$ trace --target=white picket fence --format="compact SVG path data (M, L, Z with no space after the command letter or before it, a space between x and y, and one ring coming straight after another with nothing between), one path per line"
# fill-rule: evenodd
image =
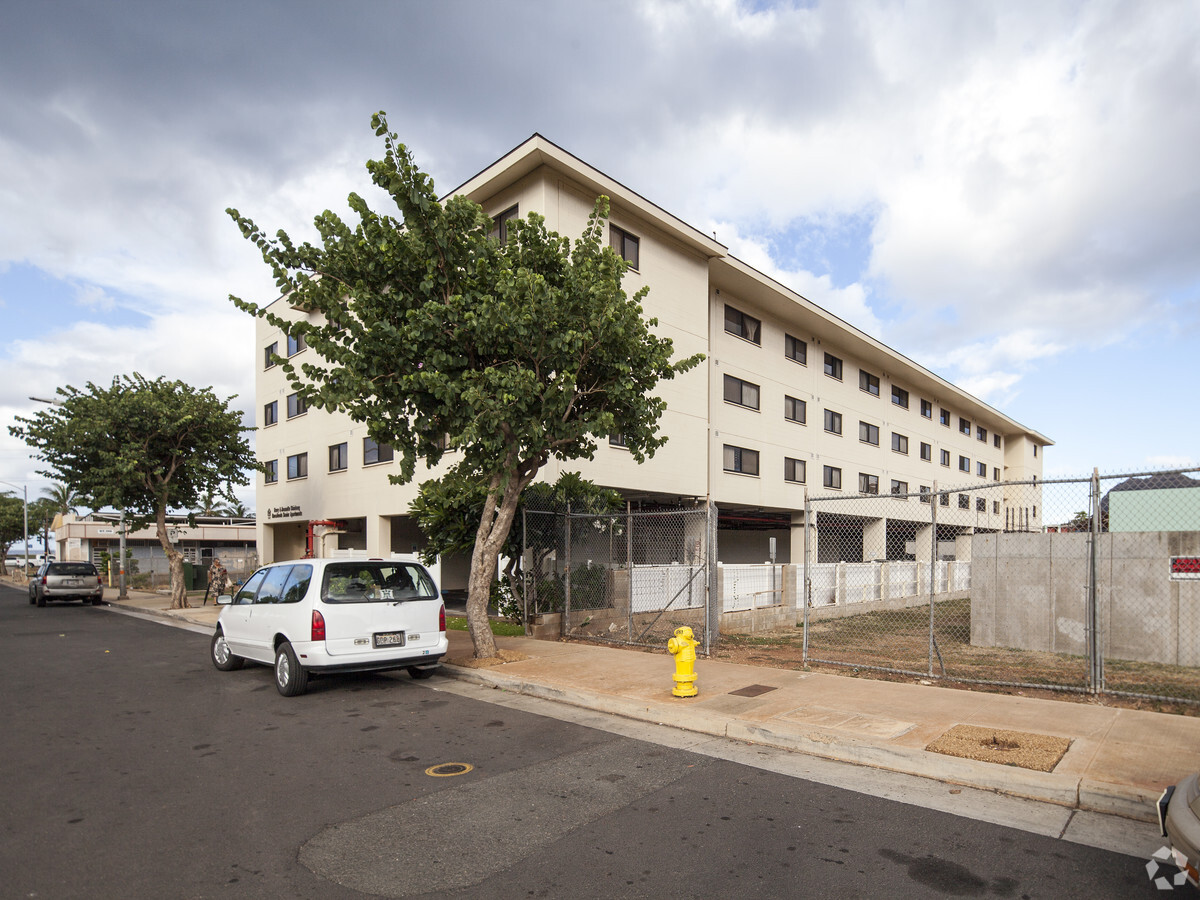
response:
M930 594L930 563L910 561L817 563L811 567L812 603L813 607L838 606L921 597ZM760 565L720 565L723 612L730 612L778 605L783 602L783 588L787 568L795 570L793 584L803 584L803 566ZM970 563L961 561L937 561L933 594L967 591L970 585Z

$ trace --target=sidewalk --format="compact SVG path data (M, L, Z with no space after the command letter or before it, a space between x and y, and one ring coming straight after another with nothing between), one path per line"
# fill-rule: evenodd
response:
M707 659L697 661L699 696L686 700L671 696L674 660L665 654L587 644L500 637L497 645L528 658L486 669L443 664L442 674L461 680L698 733L771 746L826 758L1150 822L1156 821L1155 803L1163 788L1200 769L1200 718L947 688L742 665ZM1067 752L1050 773L941 755L925 749L934 739L959 724L1070 738ZM128 601L113 605L212 629L220 610L214 605L171 611L166 596L131 592ZM451 631L449 659L465 659L473 654L467 633Z

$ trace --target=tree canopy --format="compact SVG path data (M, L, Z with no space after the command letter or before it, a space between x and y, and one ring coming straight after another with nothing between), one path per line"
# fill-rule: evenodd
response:
M347 199L358 220L353 227L328 210L314 218L321 243L296 245L283 230L272 237L234 209L228 211L246 238L256 243L289 304L309 312L299 321L234 297L235 305L304 340L321 360L299 365L280 359L292 385L312 407L339 410L365 425L371 439L394 446L400 459L399 482L413 479L418 458L432 466L453 450L455 477L486 488L473 551L467 618L478 657L496 653L486 616L488 590L520 495L549 459L591 458L602 435L621 433L632 457L641 463L666 441L657 424L666 404L654 394L657 384L695 366L702 356L673 360L672 342L653 333L656 320L643 318L644 289L629 298L621 287L626 265L606 241L607 198L599 197L584 233L574 242L549 230L539 214L507 222L507 241L493 238L493 222L476 203L460 195L439 202L432 183L379 113L371 121L384 146L384 158L366 163L374 183L388 192L401 216L375 213L357 193Z
M209 388L197 389L180 381L150 380L136 373L115 378L107 389L89 382L84 391L70 386L58 389L59 402L27 418L19 416L9 432L25 441L48 467L40 473L57 479L78 492L80 500L95 509L108 506L126 512L131 530L156 522L158 536L171 565L173 607L187 606L182 576L182 557L169 541L166 525L167 509L193 508L210 492L233 499L230 486L247 482L246 471L258 468L246 440L240 414Z
M3 551L3 557L0 557L0 572L7 572L5 560L12 545L23 540L25 535L25 504L23 498L14 496L9 491L2 491L0 495L0 547ZM23 563L25 550L22 546L20 554Z

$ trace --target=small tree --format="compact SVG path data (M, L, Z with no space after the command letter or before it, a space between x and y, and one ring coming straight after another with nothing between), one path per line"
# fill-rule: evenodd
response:
M641 310L645 289L630 299L620 287L627 266L606 241L607 199L600 198L582 236L575 243L547 230L540 215L509 222L506 243L492 238L493 223L477 204L460 195L440 203L430 178L419 170L380 112L371 120L386 149L384 159L367 163L374 182L390 194L403 219L373 212L356 193L348 201L360 220L354 229L328 210L315 218L322 245L295 245L283 230L273 238L235 210L228 211L246 237L257 245L289 302L310 312L304 320L292 321L234 297L233 303L293 336L302 336L324 364L280 362L293 387L313 407L341 410L366 426L370 438L396 447L401 463L396 482L411 481L418 457L436 465L449 447L463 452L453 474L465 483L481 483L487 489L473 544L467 616L477 658L497 652L487 617L488 592L522 492L550 459L592 458L598 436L620 433L634 460L643 461L667 440L657 433L664 402L653 394L658 383L698 364L700 355L672 362L672 341L655 336Z
M487 486L482 480L466 481L453 474L424 482L409 509L428 542L423 555L428 561L447 553L471 553L475 543L478 526L487 498ZM555 483L531 483L522 494L513 519L519 521L522 509L586 512L600 516L609 514L621 508L623 501L617 492L599 487L577 473L563 472ZM514 598L520 590L524 550L521 534L512 528L500 552L507 561L501 576L503 583L502 593ZM556 540L541 542L531 561L535 573L540 571L541 562L561 541L561 520L555 518ZM500 611L514 621L521 621L512 605Z
M25 538L25 505L22 499L13 495L7 491L2 491L0 495L0 546L4 551L3 557L0 557L0 572L7 575L7 555L11 545ZM25 550L23 546L21 554L23 566Z
M230 498L228 484L247 482L245 471L258 468L245 437L240 415L209 388L197 389L179 381L149 380L136 374L116 377L108 389L88 383L85 391L70 387L57 389L62 401L27 418L18 416L9 433L23 439L50 468L40 473L59 479L79 492L84 501L93 508L108 506L125 511L132 530L155 521L158 538L169 561L171 576L171 604L174 609L188 607L183 578L183 558L171 542L166 523L167 509L194 508L209 491Z

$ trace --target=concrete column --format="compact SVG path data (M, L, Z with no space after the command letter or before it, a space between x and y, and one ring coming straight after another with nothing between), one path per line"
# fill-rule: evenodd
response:
M800 510L791 513L789 541L790 563L802 566L804 561L805 519L804 512ZM811 560L815 566L818 561L818 530L814 526L809 537L810 543Z
M390 516L368 515L365 522L367 557L390 558L392 551L392 521Z
M933 525L919 525L915 535L915 559L919 562L929 562L935 557L934 544L935 538Z
M275 561L275 543L274 526L265 523L260 515L257 525L257 549L259 566L265 565Z
M887 558L887 518L865 520L863 527L863 561Z

